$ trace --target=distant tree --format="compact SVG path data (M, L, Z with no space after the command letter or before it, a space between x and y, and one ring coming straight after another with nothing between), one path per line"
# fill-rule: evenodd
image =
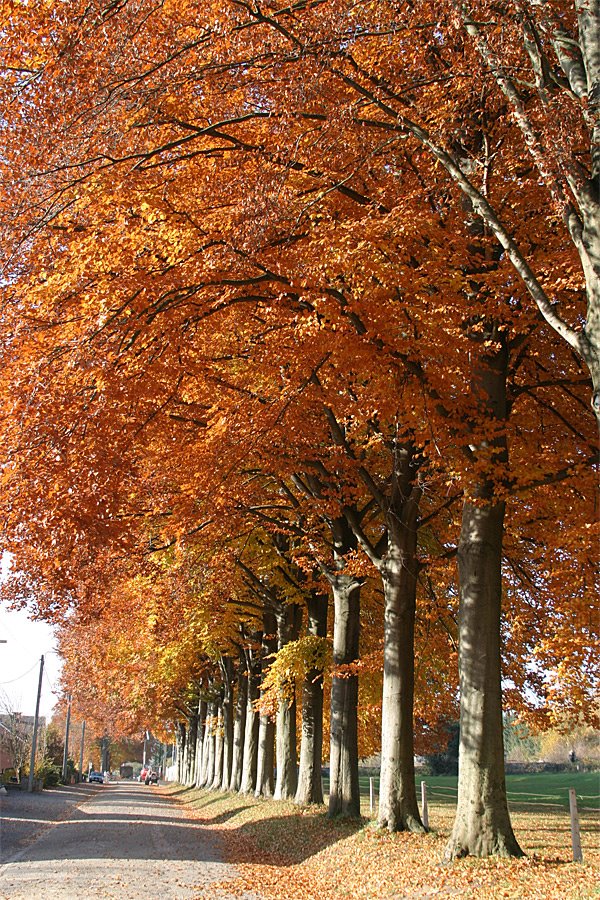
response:
M456 720L455 722L448 723L446 731L447 735L447 742L445 748L437 752L432 753L425 756L426 763L429 770L432 775L458 775L458 769L459 741L460 735L459 724Z
M46 756L54 765L62 766L64 750L64 740L61 728L56 722L52 721L48 725L46 731Z
M540 738L533 733L526 723L519 721L512 713L507 713L504 717L504 741L505 757L515 762L525 762L539 758L541 743Z

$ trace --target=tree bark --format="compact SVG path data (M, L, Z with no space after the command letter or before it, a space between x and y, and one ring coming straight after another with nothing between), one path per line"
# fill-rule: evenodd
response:
M233 753L231 777L229 787L230 791L239 791L242 782L244 742L248 688L248 683L246 661L242 651L239 657L237 679L237 688L234 721L233 742Z
M187 723L183 725L183 732L184 738L182 744L182 751L180 771L180 776L179 780L181 784L186 784L188 761L189 748L188 747L188 726Z
M206 726L207 706L207 702L201 695L199 699L198 708L198 720L195 763L194 784L196 787L200 787L202 772L204 741Z
M294 799L297 787L296 703L295 684L289 683L282 689L276 719L276 752L277 772L274 799L279 800ZM298 605L281 603L276 611L278 642L279 651L289 642L297 639L300 627L302 611Z
M266 715L260 715L259 727L256 782L255 793L256 797L272 798L275 789L274 772L275 746L275 723ZM271 610L265 609L263 616L262 659L267 658L276 652L277 645L276 630L277 626L275 616Z
M195 759L197 738L198 720L197 711L188 717L188 722L186 740L185 767L185 782L186 786L194 786L195 764Z
M332 529L335 551L336 572L329 575L334 603L333 659L334 671L331 690L330 719L330 784L328 813L330 817L340 815L360 817L360 799L358 769L358 675L346 670L336 674L336 668L357 662L359 655L360 609L360 593L362 582L360 578L343 572L345 564L345 555L356 547L356 539L345 519L334 520Z
M182 722L178 722L176 728L177 763L177 782L183 784L184 782L184 755L186 739L186 733L185 724Z
M408 500L402 504L398 518L388 523L388 549L380 568L384 590L384 663L382 709L381 771L378 825L391 831L407 830L417 832L425 832L418 808L414 776L414 742L413 719L414 693L414 645L417 578L417 527L418 503Z
M222 700L218 703L217 710L216 730L214 748L214 775L209 787L213 790L219 790L221 786L223 771L224 739Z
M350 506L344 513L363 549L381 575L384 593L384 657L382 713L381 772L378 825L391 831L407 830L421 832L425 830L420 818L414 782L414 743L413 720L414 692L414 647L418 564L417 555L417 530L421 491L417 479L418 467L413 440L394 441L388 490L379 486L364 467L360 473L382 513L385 530L375 545L362 530L356 510Z
M196 786L200 788L206 786L208 782L209 749L211 737L211 731L212 713L213 705L211 700L207 700L206 705L206 714L204 722L204 732L202 752L202 761Z
M313 804L323 804L322 773L323 723L323 669L312 668L307 673L302 684L302 727L298 781L295 803L302 806ZM311 591L307 596L307 634L326 638L327 630L327 622L328 600L327 596L316 591Z
M492 855L523 856L512 830L506 796L503 738L501 674L501 611L502 579L501 570L505 503L498 499L497 483L502 480L501 472L509 460L504 432L491 440L481 444L477 451L480 458L477 480L464 504L458 551L459 586L460 593L459 610L460 735L458 805L453 830L445 851L446 860L469 855L485 857ZM500 349L491 353L482 353L474 386L491 424L497 427L507 415L506 382L508 355L504 334L491 332L479 338L491 338Z
M460 578L459 643L460 688L461 692L458 804L453 831L445 851L446 860L469 855L484 857L492 855L509 856L523 856L512 829L507 804L504 765L500 663L501 558L504 511L504 502L481 506L465 502L458 554Z
M221 656L220 665L223 683L222 723L223 743L223 759L221 785L221 790L225 791L229 789L231 778L233 758L233 681L234 675L232 658L228 656Z
M253 793L256 787L257 765L258 737L259 713L254 709L254 704L259 695L259 683L260 659L253 648L247 647L246 652L246 658L248 674L248 686L243 759L243 772L240 793Z
M207 725L207 739L206 762L206 767L203 780L203 784L208 790L211 786L214 778L215 766L215 747L216 735L217 705L214 700L209 703L209 715Z
M260 716L258 742L257 769L255 793L255 797L272 798L275 790L274 766L275 756L275 723L267 716Z

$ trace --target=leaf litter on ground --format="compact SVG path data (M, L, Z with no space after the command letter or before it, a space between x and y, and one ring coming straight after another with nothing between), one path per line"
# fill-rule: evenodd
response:
M391 834L380 830L366 816L362 820L328 819L325 807L302 809L291 803L260 800L245 795L221 793L167 786L164 791L193 810L194 815L219 836L225 860L235 865L239 878L210 887L230 897L258 896L264 900L428 900L459 897L468 900L498 900L502 898L536 900L591 900L600 896L600 815L590 812L582 822L583 864L572 862L569 816L565 812L512 811L513 826L526 856L522 859L463 859L448 865L441 864L443 850L452 826L453 810L448 804L430 805L430 821L433 830L425 836L406 833Z

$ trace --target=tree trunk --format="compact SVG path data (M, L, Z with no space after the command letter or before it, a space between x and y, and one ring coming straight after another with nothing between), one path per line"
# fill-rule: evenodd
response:
M223 770L224 742L223 713L222 701L218 703L217 712L217 716L215 742L214 749L214 775L210 786L212 790L219 790L221 786Z
M246 648L246 656L248 675L248 686L243 758L243 771L240 793L253 793L256 785L259 715L253 706L259 695L259 676L260 658L257 659L256 651L251 648Z
M460 738L458 804L453 831L445 851L445 859L471 855L482 857L494 855L519 857L522 853L513 833L507 806L504 763L500 661L501 564L504 506L503 502L484 506L465 503L458 553L460 580L459 640L460 644Z
M215 765L215 750L216 734L217 712L217 704L213 700L209 705L209 718L207 724L207 740L206 767L203 784L209 790L214 779Z
M508 456L505 437L501 435L478 449L488 469L479 468L477 481L464 505L458 551L459 587L460 591L459 620L460 732L458 804L453 830L445 851L446 860L469 855L479 856L523 856L512 829L506 797L503 740L501 675L501 641L500 637L502 582L501 569L505 504L497 499L496 482L502 480L502 467L506 467ZM490 419L498 431L498 421L506 417L506 375L508 355L502 334L491 336L502 349L492 354L482 354L476 387Z
M178 722L176 728L177 763L177 782L183 784L184 782L184 757L186 738L186 733L185 724L182 722Z
M295 686L293 684L287 689L292 691L293 696L282 695L280 700L275 723L276 767L276 779L274 799L279 800L293 799L297 788L297 760L296 737L296 709Z
M296 793L298 777L297 772L296 711L295 683L290 683L282 687L276 720L276 750L277 772L274 799L279 800L293 799ZM302 610L297 604L282 604L276 611L278 642L278 650L282 649L289 642L297 639L300 629Z
M383 582L385 603L384 620L384 659L382 713L381 771L378 825L391 831L409 830L415 832L424 832L416 797L414 774L414 742L413 719L414 691L414 647L417 577L417 540L418 492L414 488L408 498L397 503L396 515L388 519L387 551L380 567Z
M198 720L195 763L194 784L198 788L200 785L202 773L204 742L206 726L207 706L206 700L200 697L198 705Z
M274 772L275 746L275 724L267 715L260 715L259 727L256 785L254 794L258 797L271 798L275 791ZM271 610L265 610L263 617L262 660L276 652L277 644L276 630L277 628L275 616Z
M233 753L231 777L229 787L230 791L239 791L242 780L244 742L248 688L247 670L245 656L240 652L237 679L237 691L235 709L233 739Z
M333 652L334 674L332 680L331 695L329 816L343 815L360 817L360 802L358 768L358 741L357 718L358 696L358 674L335 674L335 668L353 663L358 659L359 648L360 606L361 580L349 575L337 575L331 580L334 603L334 623Z
M197 783L197 787L205 787L208 783L208 772L210 749L212 716L213 704L211 700L208 700L206 706L206 715L204 723L204 734L202 752L202 762Z
M188 742L188 727L186 723L184 726L184 738L182 752L180 772L181 771L180 783L185 785L187 776L189 751Z
M186 786L194 786L196 744L197 742L198 719L197 712L188 717L187 739L186 739L185 782Z
M221 790L228 791L231 779L233 756L233 681L234 676L233 667L233 661L230 656L221 657L220 664L223 681L222 725L223 739L223 760L221 786Z
M298 781L295 801L298 805L323 804L322 773L323 719L323 669L312 668L307 673L302 684L302 727ZM326 638L327 630L328 596L312 590L307 596L307 611L308 617L307 634Z
M275 789L274 769L275 751L275 723L267 716L260 716L258 744L257 771L255 793L257 797L269 798L273 797Z

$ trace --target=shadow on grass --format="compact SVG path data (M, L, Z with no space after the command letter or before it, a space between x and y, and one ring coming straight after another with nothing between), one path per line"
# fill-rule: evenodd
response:
M201 824L208 829L217 827L220 841L225 845L228 862L237 863L259 862L280 867L296 865L364 828L368 820L364 818L352 819L344 817L329 819L325 806L301 808L289 803L287 811L282 814L280 802L225 792L214 792L203 789L178 788L168 792L168 796L177 798L177 802L194 810L199 814ZM220 810L218 805L213 814L206 808L214 803L223 805ZM231 821L239 816L243 818L239 823Z
M210 818L202 818L202 824L208 827L215 825L221 824L233 818L246 810L252 808L249 806L241 806L234 809L227 810ZM195 804L191 803L193 808L197 808Z
M174 798L186 804L193 804L195 808L202 808L213 803L217 803L232 795L228 792L218 791L212 791L205 788L187 787L183 786L175 789L168 788L162 791L162 795L168 798Z
M197 789L194 787L180 786L172 790L169 786L164 792L170 797L184 796L191 793L195 792Z
M323 850L356 833L363 828L364 822L359 819L346 819L332 820L328 818L326 813L313 813L305 815L299 811L297 815L283 816L275 816L245 823L236 828L220 832L226 848L228 861L232 863L248 863L251 859L280 867L294 866L319 853Z

